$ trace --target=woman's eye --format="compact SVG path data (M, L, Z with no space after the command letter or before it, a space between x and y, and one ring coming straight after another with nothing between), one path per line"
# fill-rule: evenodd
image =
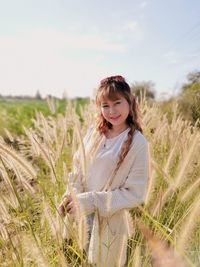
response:
M120 104L122 102L119 101L117 102L116 103L116 104Z

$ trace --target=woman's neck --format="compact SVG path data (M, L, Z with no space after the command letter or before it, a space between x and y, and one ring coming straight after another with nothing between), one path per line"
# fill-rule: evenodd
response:
M110 129L109 128L106 134L106 137L109 138L115 137L116 136L120 134L124 131L130 127L127 125L123 125L125 126L115 126Z

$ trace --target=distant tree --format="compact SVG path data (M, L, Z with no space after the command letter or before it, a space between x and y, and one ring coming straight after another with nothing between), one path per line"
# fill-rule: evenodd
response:
M37 100L41 100L42 98L41 94L40 93L39 88L36 93L35 97Z
M192 72L187 75L187 78L190 83L200 83L200 71L195 70L195 71Z
M143 81L141 82L134 82L131 86L131 90L134 95L138 97L139 100L145 96L147 100L148 99L155 99L155 84L151 81Z
M200 71L194 71L192 72L187 75L187 78L188 82L182 86L181 91L182 94L188 93L192 94L191 93L195 95L199 95L200 93Z
M179 101L180 109L185 118L190 119L194 124L197 120L200 120L200 71L193 71L187 75L187 83L183 84L181 88L181 90L178 101Z

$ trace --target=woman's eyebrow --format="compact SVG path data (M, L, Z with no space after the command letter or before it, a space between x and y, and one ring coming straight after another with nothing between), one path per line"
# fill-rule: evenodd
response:
M114 100L110 100L111 102L115 102L121 100L121 98L118 98ZM103 102L100 104L108 104L108 102Z

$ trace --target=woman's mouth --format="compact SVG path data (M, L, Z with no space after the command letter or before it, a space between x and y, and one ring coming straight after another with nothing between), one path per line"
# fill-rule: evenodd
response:
M117 120L120 116L121 115L114 117L110 117L111 120Z

